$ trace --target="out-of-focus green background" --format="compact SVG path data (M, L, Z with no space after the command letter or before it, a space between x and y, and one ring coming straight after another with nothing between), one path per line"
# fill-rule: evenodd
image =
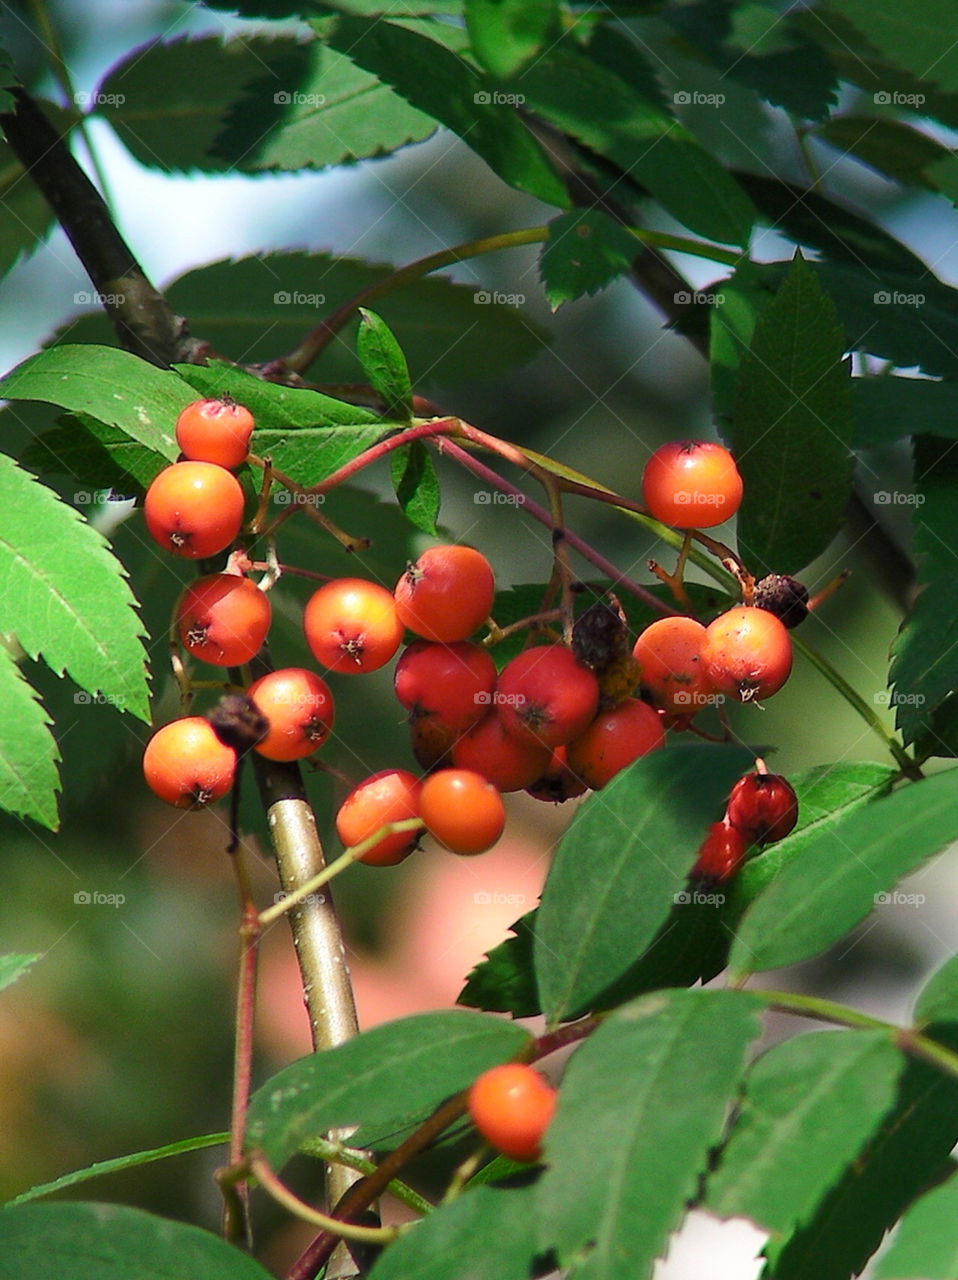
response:
M7 818L1 822L0 950L44 953L31 975L0 998L0 1193L6 1196L89 1161L227 1126L237 916L221 814L183 815L155 803L140 779L139 758L147 730L107 708L75 700L73 688L40 670L32 674L56 711L63 758L63 825L57 836ZM165 175L140 168L99 124L92 129L120 226L148 273L160 284L204 262L286 247L366 257L398 264L477 236L542 222L544 208L503 186L464 146L444 135L390 158L331 173L249 178ZM543 328L551 339L521 368L448 386L428 381L416 390L484 428L536 447L636 497L645 457L664 439L710 433L707 364L624 282L551 315L538 284L533 248L461 264L454 278L516 296L520 319ZM429 850L393 872L354 867L338 884L364 1022L452 1000L469 966L532 901L567 815L522 797L509 800L510 828L501 849L466 867ZM919 974L958 942L940 892L952 873L941 863L924 874L928 900L922 912L886 908L842 952L805 968L818 987L896 1015ZM813 592L847 568L851 579L802 629L880 711L897 610L859 547L842 538L804 576ZM790 684L763 709L738 708L732 720L745 741L775 748L774 767L786 773L831 760L882 758L881 746L814 670L800 659ZM244 29L227 15L184 4L62 0L50 6L76 86L88 92L116 58L138 43L159 36ZM60 232L0 285L0 367L9 368L90 307L74 299L90 285ZM326 508L349 531L374 537L370 556L349 562L305 520L284 548L288 558L323 572L364 571L386 580L398 576L410 551L428 541L408 532L389 506L387 476L376 472ZM511 506L479 501L474 480L445 467L442 518L449 535L483 547L503 584L546 580L551 550L543 531ZM391 764L415 768L387 670L360 681L331 678L340 708L335 739L323 756L353 777ZM893 189L850 164L831 176L852 203L868 206L949 279L957 274L951 207L929 197L903 202ZM291 945L282 922L267 938L261 994L257 1080L309 1047ZM222 1153L211 1151L98 1184L94 1193L216 1223L219 1204L210 1175ZM647 581L646 558L669 553L632 524L581 501L569 503L570 523L623 569ZM137 580L151 637L157 722L175 714L175 696L164 665L165 627L186 568L174 565ZM27 79L33 66L39 90L57 96L42 64L29 5L5 5L0 34ZM306 662L298 615L309 586L285 580L276 594L278 660ZM250 795L242 807L264 901L278 888ZM9 442L52 420L49 411L27 407L2 417ZM890 471L907 479L908 457L890 453L861 462L863 487ZM325 833L340 785L318 774L309 783ZM116 532L117 552L134 560L143 525L138 514ZM704 286L716 273L686 259L693 283ZM83 900L95 893L124 896L116 907ZM321 290L321 281L302 279L303 291Z

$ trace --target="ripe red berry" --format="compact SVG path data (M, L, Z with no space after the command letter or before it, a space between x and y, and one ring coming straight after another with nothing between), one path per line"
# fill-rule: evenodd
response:
M785 777L765 772L755 772L740 777L731 791L726 812L726 820L741 831L748 841L759 844L771 843L782 839L792 831L798 820L798 801L794 790Z
M404 650L395 668L394 687L398 701L409 710L412 723L425 718L434 718L456 732L469 728L484 716L492 704L497 675L494 661L488 652L480 646L463 641L445 645L418 639Z
M396 586L395 597L398 615L403 625L426 639L447 644L466 639L486 620L492 609L495 588L493 571L486 557L469 546L445 545L431 548L422 553L416 563L408 567Z
M469 770L452 768L437 771L423 781L419 801L419 812L429 833L453 853L469 856L485 852L497 842L505 826L505 810L499 791L481 775Z
M629 698L608 711L600 712L586 730L566 746L566 756L569 769L590 789L599 790L624 768L640 757L665 745L665 733L660 714L646 702Z
M743 484L731 454L720 444L691 440L666 443L652 454L645 468L642 479L643 498L649 513L661 522L681 529L706 528L718 525L735 514L742 500Z
M699 849L697 859L690 874L693 879L707 880L717 883L726 883L736 875L744 860L749 844L747 837L737 828L725 822L716 822L709 826L708 833Z
M649 700L671 714L692 715L707 705L713 694L701 661L701 652L707 629L692 617L678 616L659 619L645 628L636 641L632 652L640 667L640 687Z
M346 797L336 816L337 833L346 849L367 839L385 824L418 817L421 782L406 770L386 770L373 774L355 787ZM415 849L419 836L419 830L386 835L364 853L359 860L369 865L390 866L401 862Z
M533 783L525 789L528 794L539 800L547 802L560 803L583 794L589 789L584 781L570 769L567 758L568 746L560 746L555 749L545 772Z
M496 710L508 732L525 740L540 743L550 749L571 741L585 730L594 717L598 706L599 688L595 674L580 663L569 649L559 643L527 649L506 665L500 674L495 699Z
M527 1162L539 1159L544 1134L552 1118L557 1096L556 1092L533 1067L517 1063L509 1063L494 1067L480 1075L469 1090L468 1103L471 1118L482 1137L503 1154L515 1160Z
M457 768L470 769L479 773L503 792L521 790L536 781L547 770L551 757L551 751L547 746L533 739L522 739L509 733L495 711L490 711L480 722L456 740L452 747L452 760Z
M410 724L410 744L414 757L424 771L431 771L440 767L453 767L452 749L459 736L459 732L451 729L435 717L428 716L417 719L413 719Z
M212 574L198 579L185 589L177 607L177 628L181 644L196 657L215 666L237 666L247 662L258 652L266 637L271 622L271 608L268 596L250 580L233 574Z
M403 627L397 616L394 598L388 590L371 581L355 578L344 578L329 582L315 592L307 603L304 615L304 627L307 641L314 655L324 667L343 674L353 674L374 671L386 664L395 654L402 639Z
M254 428L254 419L248 409L229 398L217 399L199 399L186 406L178 416L175 431L177 442L186 459L214 463L228 469L239 467L248 456L250 439Z
M204 717L194 716L176 720L158 729L147 745L143 759L144 778L156 795L168 803L181 808L201 807L224 796L233 785L237 761L237 752L222 742Z
M283 668L262 676L250 686L248 693L254 704L269 722L269 731L266 737L255 746L255 750L265 758L277 761L289 761L303 758L315 752L327 739L334 723L335 711L332 695L326 683L314 672L301 668Z
M234 541L242 525L244 506L243 491L235 477L223 467L207 462L188 461L172 464L157 475L146 492L144 510L148 530L157 543L175 555L197 559L219 554Z
M788 631L775 615L761 608L740 606L728 610L708 625L702 648L701 660L709 682L719 692L743 702L756 701L772 695L782 687L791 671L792 649Z

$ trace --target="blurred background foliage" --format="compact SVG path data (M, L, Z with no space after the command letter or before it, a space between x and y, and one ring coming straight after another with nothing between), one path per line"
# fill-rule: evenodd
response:
M0 922L3 950L45 954L28 978L0 999L0 1192L5 1196L89 1162L228 1124L236 915L221 814L172 815L145 792L138 763L146 730L108 708L77 700L74 688L40 668L31 674L57 721L66 784L57 836L2 817L3 875ZM277 356L319 318L315 308L263 313L271 293L291 286L305 293L347 291L336 259L358 257L397 265L475 237L544 221L545 206L503 185L479 159L445 133L386 158L315 174L167 174L143 167L95 120L91 131L119 225L150 276L191 316L193 331L237 359ZM415 388L443 409L549 454L635 497L647 454L665 439L711 433L707 364L625 280L552 314L539 285L534 247L472 260L446 273L453 279L518 298L510 343L483 334L481 305L462 309L463 349L429 359L428 288L383 310L422 373ZM567 813L524 798L510 799L511 831L500 859L451 888L436 855L425 854L386 874L358 867L337 882L365 1021L453 999L470 965L531 902ZM37 15L49 14L78 88L91 91L116 59L147 39L247 29L230 15L198 5L127 0L4 5L0 34L27 84L55 98ZM854 540L842 536L804 577L813 593L846 568L851 579L802 629L869 702L882 695L899 612ZM0 283L0 367L7 369L51 339L94 340L106 325L84 298L90 286L61 231ZM828 760L881 758L880 745L807 664L799 660L792 681L763 711L736 707L732 722L748 743L774 748L774 767L785 773ZM863 926L847 954L818 961L813 975L818 993L856 999L893 1016L916 974L958 944L955 924L932 910L915 926L891 911ZM327 513L351 532L372 538L372 550L350 560L305 519L288 526L286 557L323 573L364 572L390 583L427 539L409 528L396 511L384 468L330 499ZM547 579L551 546L542 529L508 506L484 502L472 478L443 463L442 527L487 552L502 585ZM849 159L830 169L830 184L853 206L866 207L950 281L958 279L954 208L937 196L910 194ZM415 767L387 670L360 682L330 677L341 708L327 763L351 777L388 766ZM144 526L138 514L116 528L115 547L137 583L150 640L157 721L173 714L176 697L165 666L166 627L187 567L141 555ZM149 1167L95 1188L99 1195L214 1224L219 1210L210 1178L216 1150ZM309 1046L288 933L283 924L267 940L261 996L258 1080ZM706 107L694 109L694 127L728 159L754 165L756 152L787 177L802 170L775 110L755 114L744 92L724 83L738 138ZM643 579L645 560L663 549L642 530L600 507L570 499L569 522L614 561ZM275 595L274 656L281 662L304 661L298 614L310 584L288 577ZM14 453L56 417L46 406L18 405L3 412L4 448ZM248 783L241 814L258 859L258 887L267 900L278 886L265 851L261 816ZM354 373L351 326L312 373L334 382ZM342 782L317 772L308 782L325 836ZM472 905L476 886L525 898L496 916ZM909 456L895 446L862 464L899 469L907 488ZM273 250L331 255L328 260L290 258L281 269L260 256ZM81 904L76 893L123 894L122 908ZM702 287L717 274L707 263L681 262ZM189 273L215 260L224 265L192 282Z

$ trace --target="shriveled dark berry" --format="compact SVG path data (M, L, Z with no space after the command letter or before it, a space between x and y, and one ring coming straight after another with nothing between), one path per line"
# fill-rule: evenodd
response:
M220 741L242 754L250 750L267 737L270 729L269 721L246 694L237 692L225 694L207 715L207 719Z
M754 589L753 604L777 616L786 628L792 629L800 624L807 617L809 594L807 588L795 578L779 574L770 574L757 582Z

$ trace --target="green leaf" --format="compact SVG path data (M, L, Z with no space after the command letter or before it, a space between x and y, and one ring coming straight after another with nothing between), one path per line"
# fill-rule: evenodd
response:
M39 954L25 955L19 954L0 955L0 991L11 985L27 972L27 971L37 960L41 958Z
M530 1040L527 1031L494 1017L466 1011L447 1011L422 1014L381 1025L334 1049L298 1060L282 1070L257 1092L251 1101L246 1138L247 1150L262 1147L274 1168L280 1168L299 1148L304 1140L333 1127L362 1124L364 1128L401 1127L407 1120L465 1088L482 1071L515 1055Z
M952 771L907 786L851 814L819 835L804 851L801 859L789 864L751 905L740 926L731 952L730 967L736 973L757 972L797 962L819 953L840 938L880 903L897 881L958 836L958 809L955 802L957 775Z
M398 501L407 518L418 528L434 537L438 535L437 522L440 506L440 488L438 476L431 456L422 441L416 440L411 445L395 450L391 456L391 474Z
M748 241L755 213L751 202L721 164L680 124L653 102L644 99L624 80L591 60L587 54L564 44L554 46L511 83L525 95L527 105L599 155L605 156L659 201L667 211L696 233L719 242L742 245ZM709 200L702 200L702 190L709 190Z
M816 129L816 135L844 154L851 154L872 168L904 184L934 189L935 183L930 175L937 162L947 163L951 153L947 148L930 136L899 121L854 114L835 117Z
M244 362L273 360L278 350L296 349L307 332L363 291L381 284L396 271L392 266L323 254L289 253L218 262L182 276L165 290L171 303L219 351L241 353ZM539 354L548 339L519 306L500 304L483 291L439 277L419 280L376 300L377 311L393 331L402 335L403 348L414 385L426 387L459 382L462 378L489 377ZM337 384L361 381L363 372L350 336L327 346L315 366L314 377ZM313 393L293 390L290 399Z
M505 79L516 72L559 34L559 8L556 0L465 0L465 17L472 51L482 66L494 76Z
M35 1280L41 1276L69 1276L71 1280L167 1280L188 1276L197 1280L269 1280L269 1273L244 1252L212 1234L190 1225L165 1219L129 1206L75 1202L35 1204L3 1209L0 1213L0 1271L4 1280Z
M892 0L829 0L829 8L854 23L870 45L895 65L902 67L923 80L939 85L947 92L958 90L958 50L949 40L943 40L943 33L951 30L955 13L949 0L922 0L921 4L906 11Z
M748 992L664 991L643 998L614 1012L573 1055L564 1074L556 1111L545 1137L546 1171L538 1185L537 1210L542 1248L556 1247L561 1264L576 1259L576 1280L642 1280L651 1275L654 1260L664 1254L669 1233L677 1227L723 1127L727 1107L744 1070L748 1046L759 1032L758 1003ZM602 1178L583 1177L583 1170L591 1167L601 1152Z
M631 233L599 209L573 211L561 215L549 224L549 235L540 257L539 268L549 301L555 311L563 303L587 294L594 294L619 275L628 272L641 246Z
M751 754L731 747L676 746L642 757L580 806L559 845L544 888L536 922L535 963L543 1009L551 1024L580 1010L624 972L652 940L684 887L705 827L719 816L732 784L751 764Z
M568 196L547 155L515 111L515 101L505 101L495 82L481 75L449 49L422 34L381 19L366 19L342 16L327 36L328 44L392 87L413 106L456 132L507 183L552 205L568 207Z
M377 315L366 308L360 308L361 319L357 337L357 352L370 385L385 403L385 416L406 423L410 422L413 416L412 391L408 367L400 345L386 323Z
M958 1022L958 955L953 955L940 966L927 981L919 994L915 1007L914 1018L916 1025L923 1026L933 1023Z
M716 284L709 291L716 295L716 305L708 308L710 329L709 348L711 388L713 403L725 434L733 417L741 361L750 346L758 317L770 304L775 296L769 275L748 261L737 269L731 277Z
M527 1280L536 1251L534 1185L501 1189L481 1186L471 1190L427 1216L410 1231L385 1250L369 1274L369 1280L460 1280Z
M874 1273L875 1280L950 1280L958 1273L958 1177L953 1173L947 1182L927 1193L909 1209L889 1250L879 1261Z
M749 1073L736 1120L716 1173L709 1179L705 1207L722 1217L748 1217L774 1234L785 1235L810 1217L819 1201L858 1155L893 1102L904 1059L885 1031L818 1031L794 1037L763 1054Z
M745 485L745 496L738 514L738 543L752 572L795 573L824 551L838 531L851 490L852 456L849 448L852 430L852 403L844 336L837 323L834 306L800 255L794 261L775 298L756 320L748 352L741 360L733 420L727 435Z
M87 414L64 414L58 421L57 426L37 437L23 452L20 459L22 465L40 475L59 474L70 476L80 486L73 496L74 503L84 504L92 500L97 490L111 488L115 493L130 496L141 494L157 473L168 464L169 459L133 441L121 429L110 426Z
M104 539L70 507L9 459L0 454L0 606L5 630L15 635L23 649L34 659L40 656L57 675L65 672L90 695L101 693L119 708L146 720L149 712L141 626L120 563L112 556Z
M26 176L22 167L4 140L0 142L0 276L4 275L20 260L29 256L44 242L54 222L54 213L34 182ZM41 100L40 104L46 114L54 106ZM12 109L14 103L9 99L9 108L0 105L0 110ZM10 96L0 89L0 99Z
M485 1010L510 1013L514 1017L533 1017L541 1012L533 965L533 945L536 911L530 911L509 927L512 935L487 953L485 958L472 969L456 1003Z
M878 1132L819 1205L813 1218L781 1246L772 1241L765 1247L773 1280L847 1280L850 1275L860 1275L884 1236L912 1200L953 1166L948 1155L958 1135L958 1083L935 1066L906 1056L894 1104L885 1115ZM953 1026L950 1037L940 1028L937 1036L952 1049L958 1043Z
M65 1174L49 1182L32 1187L8 1202L6 1207L11 1208L75 1186L95 1178L137 1167L176 1155L227 1144L229 1140L229 1132L222 1132L183 1140L152 1149L97 1162L83 1169Z
M949 755L953 753L949 734L939 732L933 718L934 711L955 691L958 666L953 622L958 608L958 569L932 578L919 592L892 646L893 659L889 671L889 680L893 687L889 700L896 709L896 724L907 744L920 742L923 753Z
M336 399L311 389L289 387L261 379L222 362L215 361L206 365L184 364L176 366L177 372L196 391L207 397L229 395L247 407L253 415L258 429L284 430L310 428L352 427L365 424L381 424L381 419L371 411Z
M0 810L30 818L55 831L58 819L56 792L59 788L58 764L60 757L56 741L50 730L52 722L44 710L38 695L28 682L11 654L4 636L0 645L0 695L5 713L0 719ZM5 617L3 625L6 629L10 625Z
M877 447L911 435L932 434L953 439L958 437L958 384L922 378L883 376L852 379L855 407L854 448Z
M79 413L86 413L124 432L128 437L171 462L179 454L174 435L176 417L195 397L188 383L171 371L161 370L127 352L104 346L68 344L47 348L18 365L0 381L0 396L13 400L40 400Z

